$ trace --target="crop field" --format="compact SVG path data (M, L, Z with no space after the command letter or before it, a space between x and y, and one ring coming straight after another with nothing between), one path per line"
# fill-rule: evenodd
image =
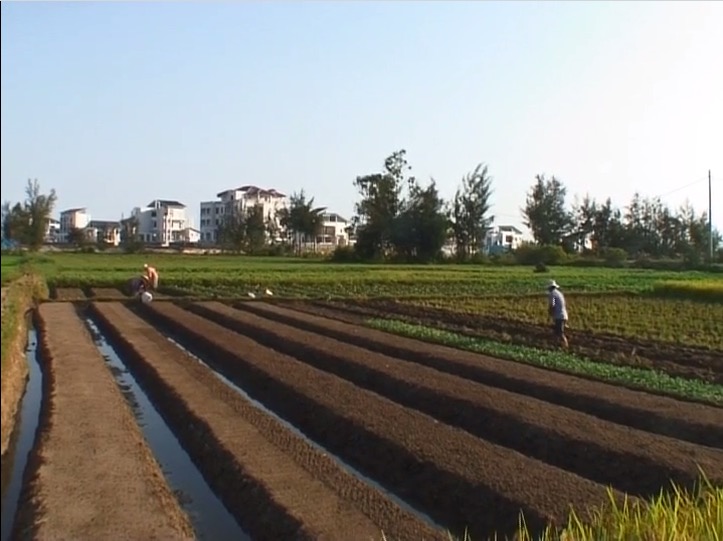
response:
M702 471L723 500L723 304L718 299L720 280L696 273L564 268L540 275L521 267L334 265L318 261L189 256L146 256L161 271L160 291L147 306L128 298L123 283L142 270L143 256L68 255L39 257L30 264L49 281L50 299L37 310L36 322L42 347L44 398L38 437L26 470L14 534L49 538L61 533L100 538L128 520L140 531L153 531L161 538L198 538L195 520L173 494L130 414L117 404L121 394L94 343L93 332L110 343L222 505L250 539L436 539L469 536L474 541L517 533L521 514L529 531L538 535L548 526L565 527L572 506L584 522L596 510L648 501L672 484L692 489ZM546 317L545 283L553 277L564 287L571 315L570 351L556 349ZM63 496L99 500L109 519L96 522L90 509L68 516ZM121 455L119 475L98 481ZM714 533L723 520L719 515L706 517ZM83 467L93 447L93 467ZM72 470L75 483L63 481Z

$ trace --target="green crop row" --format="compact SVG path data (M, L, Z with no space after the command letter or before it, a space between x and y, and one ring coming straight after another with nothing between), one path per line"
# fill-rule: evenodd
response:
M723 386L698 380L684 379L653 370L626 366L598 363L561 350L547 350L512 344L501 343L419 325L415 325L400 321L383 319L372 319L365 322L370 327L392 333L483 354L539 366L559 371L588 377L629 387L672 396L723 405Z
M723 351L723 303L714 302L704 303L684 299L658 298L640 294L587 295L571 293L567 295L570 328L574 331L578 330L599 334L610 334L632 339L645 339L679 345L696 346ZM405 304L438 308L464 314L500 318L541 325L549 322L546 299L543 295L531 296L478 297L452 298L434 298L404 301Z
M463 265L385 265L336 264L315 260L280 258L259 258L239 256L94 254L74 254L64 253L29 257L3 256L3 274L20 261L29 262L55 286L74 287L99 284L108 285L123 283L143 270L143 262L156 266L165 284L188 289L222 287L240 292L253 287L292 287L307 295L416 297L433 295L444 296L519 294L533 294L544 292L546 282L551 278L557 279L565 291L595 292L616 291L650 291L655 283L674 280L695 283L711 276L696 272L664 272L638 269L556 268L550 274L536 274L528 267L495 267Z

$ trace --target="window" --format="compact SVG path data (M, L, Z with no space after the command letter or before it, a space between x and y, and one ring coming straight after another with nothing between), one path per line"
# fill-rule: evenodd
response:
M157 214L156 210L152 210L154 211L151 211L151 217L154 218L158 215Z

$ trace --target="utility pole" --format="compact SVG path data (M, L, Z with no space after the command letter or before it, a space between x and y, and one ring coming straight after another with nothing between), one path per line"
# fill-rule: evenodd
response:
M712 211L712 183L711 170L709 169L708 173L709 187L709 209L708 213L709 217L709 251L710 263L712 264L714 260L713 232Z

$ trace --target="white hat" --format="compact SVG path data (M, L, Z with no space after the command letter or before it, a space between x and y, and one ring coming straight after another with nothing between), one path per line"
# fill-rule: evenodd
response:
M146 263L144 263L143 267L146 268L148 268L148 264Z
M554 288L559 288L559 287L555 280L550 280L547 287L549 288L547 289Z

